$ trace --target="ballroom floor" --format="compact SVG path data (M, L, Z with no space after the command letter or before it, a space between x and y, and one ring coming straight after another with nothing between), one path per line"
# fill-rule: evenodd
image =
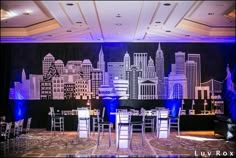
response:
M2 151L4 146L1 143L1 153L0 157L128 157L170 157L174 156L179 157L207 156L207 152L212 154L210 156L216 155L225 156L225 155L230 156L235 155L234 149L235 145L235 141L226 141L218 136L214 136L213 131L197 132L181 132L181 136L177 137L175 131L171 132L171 136L167 139L160 139L156 138L153 134L149 132L145 133L145 139L144 146L142 146L140 137L140 133L134 133L133 135L132 150L128 149L122 149L116 150L115 143L115 133L112 133L112 145L110 148L108 142L108 137L107 133L101 136L101 143L97 148L96 144L97 134L92 133L91 138L87 139L83 138L78 138L76 132L65 132L64 135L56 131L56 135L44 129L31 129L30 133L21 136L15 140L11 140L8 147L5 152Z

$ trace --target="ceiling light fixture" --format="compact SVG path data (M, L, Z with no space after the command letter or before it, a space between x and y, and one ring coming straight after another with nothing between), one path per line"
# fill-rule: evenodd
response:
M81 24L82 22L81 21L77 21L76 23Z
M168 3L165 3L162 5L166 6L170 6L172 4Z
M122 16L119 14L117 14L116 17L119 18Z
M121 26L123 24L119 23L114 24L117 26Z
M165 32L172 32L170 30L166 30Z
M68 3L65 5L69 6L73 6L75 4L71 3Z
M154 22L158 24L162 22L159 21Z
M22 14L24 15L30 15L30 13L29 12L25 12L25 13Z

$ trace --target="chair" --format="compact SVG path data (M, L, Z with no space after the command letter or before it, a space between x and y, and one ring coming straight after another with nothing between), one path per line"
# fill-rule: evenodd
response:
M1 138L1 154L2 152L5 156L6 152L6 149L9 150L9 142L11 130L12 124L12 122L8 122L8 124L7 122L4 130L2 127L1 135L0 134Z
M151 129L151 132L154 132L155 130L155 118L153 114L153 111L152 110L148 111L144 110L146 109L141 108L141 112L143 109L145 112L145 127L144 127L146 131L147 128Z
M24 119L20 119L22 120L19 120L19 135L23 133L23 131Z
M142 134L141 135L142 145L144 145L144 137L145 129L144 131L145 121L145 111L143 108L141 111L142 120L140 121L131 121L132 126L132 130L135 132L141 132Z
M95 133L96 127L98 130L98 125L97 114L96 117L93 117L93 128L92 126L93 130L94 135ZM105 107L103 107L102 116L100 119L100 121L103 121L104 120L105 112ZM98 109L97 108L96 113L99 112L100 113Z
M119 149L120 145L120 140L127 140L129 145L130 149L132 149L132 128L131 117L131 113L126 111L128 110L127 109L123 110L125 109L121 109L117 110L117 112L119 117L118 128L117 126L118 130L118 139L117 150Z
M89 138L90 132L90 116L89 109L87 108L77 108L78 116L78 122L77 131L80 138Z
M180 120L181 108L180 106L177 116L175 116L169 115L169 133L171 129L172 128L177 128L178 132L178 137L180 134Z
M101 118L100 117L100 113L101 112L97 111L97 117L98 123L97 121L98 127L98 133L97 144L99 147L100 139L100 132L102 127L102 132L104 132L104 126L107 126L108 127L109 135L109 148L111 145L111 135L112 123L105 121Z
M56 127L57 129L58 127L61 133L62 131L64 135L64 117L62 116L58 116L55 114L54 107L50 107L51 121L51 132L53 129L54 133L55 136Z
M160 109L158 110L157 111L157 126L156 124L157 128L156 126L157 132L157 137L160 138L165 138L169 136L169 111L168 109Z
M27 123L25 128L23 129L24 133L29 133L30 129L31 123L32 118L31 117L27 119Z

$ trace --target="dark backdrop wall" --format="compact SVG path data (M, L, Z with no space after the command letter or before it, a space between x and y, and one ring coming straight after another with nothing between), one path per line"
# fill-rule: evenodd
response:
M27 79L30 74L42 74L42 60L46 54L51 53L56 59L61 59L65 65L68 60L82 60L87 58L91 60L93 67L97 67L98 55L102 44L105 60L107 62L114 62L123 61L123 57L126 51L128 51L130 55L132 65L133 57L133 53L146 52L154 59L158 47L158 43L1 43L0 63L1 83L1 92L0 115L8 115L8 120L15 120L14 116L16 111L15 109L23 104L15 104L16 101L8 99L9 92L9 88L12 87L15 81L21 81L21 76L22 70L24 67ZM236 52L235 54L236 47L235 43L161 43L161 49L163 50L165 61L165 77L170 73L171 64L175 62L175 54L178 50L186 53L199 54L201 55L201 65L202 83L212 78L220 81L224 81L226 74L226 65L229 64L231 71L236 71ZM39 127L45 127L46 118L49 110L49 106L53 106L58 105L58 108L71 109L86 104L82 101L44 101L40 100L34 101L28 101L26 100L22 106L27 105L22 110L26 117L33 115L37 121ZM126 100L119 103L121 106L136 105L136 108L143 106L150 108L163 105L163 101L144 101ZM101 100L97 100L94 108L101 106L102 104ZM236 83L236 77L233 76L234 83ZM190 102L185 105L189 108ZM42 121L38 120L43 117ZM199 106L199 110L203 109Z
M105 62L116 62L123 61L123 58L126 51L130 54L131 60L131 65L133 60L133 53L143 52L147 52L149 56L155 59L155 54L158 48L158 43L25 43L17 43L15 44L1 44L1 48L4 48L2 52L3 54L7 53L10 57L11 66L9 63L10 75L10 85L12 86L14 81L20 81L21 77L22 68L24 68L27 76L27 78L29 74L42 74L42 60L46 54L50 53L54 56L56 60L61 59L65 65L68 60L77 60L90 59L93 65L93 67L97 67L98 55L102 44L104 54ZM168 76L171 70L171 64L175 62L175 54L178 50L186 53L186 57L188 53L196 54L200 54L201 56L202 83L212 78L217 79L215 80L223 81L226 76L226 65L230 63L230 67L232 70L236 62L236 54L235 52L236 48L235 43L161 43L161 48L163 52L165 60L165 76Z

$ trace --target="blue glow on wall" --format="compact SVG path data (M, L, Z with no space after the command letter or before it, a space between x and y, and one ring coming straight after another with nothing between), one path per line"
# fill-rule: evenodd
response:
M230 117L232 121L236 121L236 93L235 86L233 82L233 76L235 76L236 68L236 66L233 67L232 72L230 72L229 66L228 64L227 69L226 86L224 98L226 100L227 108L226 110L228 110L229 116Z
M23 97L20 93L16 93L17 100L15 100L14 105L14 111L13 109L14 115L14 120L19 120L24 118L25 117L26 109L26 102Z
M117 107L118 109L119 103L119 99L117 97L113 97L110 99L104 99L102 100L103 104L104 106L105 104L106 111L105 113L107 117L108 115L108 121L114 123L115 123L115 115L111 115L110 113L112 112L116 112Z
M170 114L175 117L176 116L178 115L179 109L181 106L182 100L178 99L169 100L171 99L167 100L164 101L164 106L170 110Z

